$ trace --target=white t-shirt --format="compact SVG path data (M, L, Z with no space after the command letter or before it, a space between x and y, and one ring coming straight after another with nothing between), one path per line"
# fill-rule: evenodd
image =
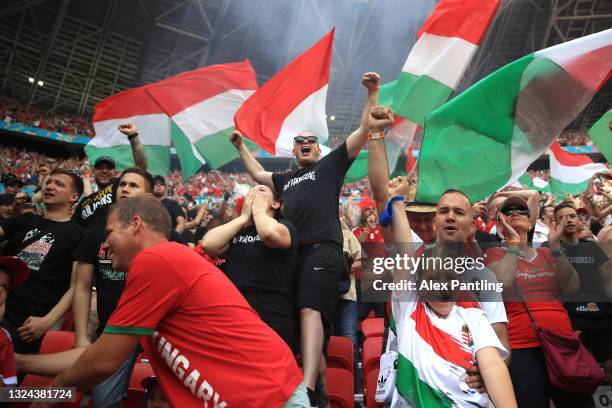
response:
M503 347L482 310L477 308L466 308L455 305L447 317L439 317L424 303L419 300L416 291L393 291L392 309L397 334L397 349L399 356L396 387L390 407L410 407L414 405L423 407L450 406L457 407L493 407L488 395L479 393L469 388L465 382L467 370L476 360L476 355L479 350L489 347L498 349L502 358L507 358L508 351Z

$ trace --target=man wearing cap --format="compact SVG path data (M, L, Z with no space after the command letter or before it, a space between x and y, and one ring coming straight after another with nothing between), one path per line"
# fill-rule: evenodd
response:
M359 127L337 148L321 159L321 148L317 136L308 131L301 131L293 138L293 152L299 169L291 174L274 174L264 169L251 154L242 141L242 136L237 132L232 135L230 140L237 149L248 172L257 183L266 185L281 195L284 205L283 210L286 217L296 226L298 234L298 266L299 272L298 295L298 307L300 311L301 339L301 350L303 362L304 381L308 389L312 405L316 407L315 387L320 369L324 362L322 353L331 334L334 319L338 284L343 267L342 245L343 241L339 218L338 200L345 175L353 161L368 139L368 125L379 125L382 130L392 123L392 118L377 118L371 111L376 103L380 78L377 73L365 73L361 83L369 89ZM380 137L381 133L377 132L370 137ZM325 396L321 404L327 404Z
M8 239L4 253L16 256L26 262L32 273L27 281L9 295L6 305L6 317L2 324L11 334L16 351L20 353L37 353L44 333L59 319L64 316L71 304L74 290L72 276L75 265L71 254L81 238L84 229L71 219L72 208L82 193L83 189L82 179L74 173L63 169L56 169L49 175L44 188L44 198L45 210L44 215L30 214L23 214L0 223L0 240Z
M20 192L23 186L21 179L16 176L10 174L4 182L4 187L5 193L16 195Z
M175 200L167 198L167 188L165 178L160 175L155 175L154 180L155 184L153 193L155 197L159 198L171 217L172 227L178 234L182 234L185 229L186 223L186 218L182 208L180 206Z
M24 282L29 277L29 269L27 265L18 258L10 256L0 257L0 321L3 320L5 312L5 303L8 292ZM7 386L17 386L17 379L14 353L10 333L5 329L0 327L0 387Z
M434 222L436 211L436 205L429 203L413 202L405 202L405 209L412 233L414 246L416 251L423 244L426 246L435 243L436 238L434 226Z
M81 200L74 211L73 218L76 222L85 227L90 227L97 224L105 222L107 209L112 204L114 199L113 194L116 189L115 182L115 170L116 166L113 158L109 156L100 156L95 161L93 171L96 184L99 189ZM147 161L143 146L139 138L136 126L130 123L119 125L118 130L129 138L135 165L146 170L147 166Z

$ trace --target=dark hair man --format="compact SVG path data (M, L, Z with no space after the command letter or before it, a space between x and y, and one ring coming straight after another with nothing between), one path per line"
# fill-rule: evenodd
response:
M186 225L186 219L184 211L176 201L167 197L167 188L165 178L159 174L154 177L154 186L153 195L161 200L162 203L169 213L172 221L172 228L176 230L178 234L182 234L184 232Z
M612 297L612 260L608 258L598 243L578 237L580 221L576 209L571 203L563 202L554 207L554 223L559 224L565 218L565 225L560 240L560 252L564 253L578 274L580 283L578 292L571 296L571 302L564 302L574 329L580 330L582 340L598 361L603 364L604 370L609 379L612 380L612 344L610 340L612 336L612 304L608 303ZM541 246L550 247L548 241Z
M105 222L107 209L113 202L113 193L116 188L115 181L115 162L113 158L109 156L101 156L96 159L93 168L93 173L98 190L83 198L78 204L73 215L73 219L84 227L88 227ZM147 159L135 125L130 123L119 125L118 131L126 135L130 143L136 167L147 169Z
M287 219L296 225L298 233L298 268L299 272L298 295L298 308L300 312L301 344L304 378L312 405L316 404L314 390L323 361L322 354L331 333L334 319L338 284L344 265L342 251L343 240L338 211L338 200L345 175L354 159L367 142L369 124L390 123L387 118L377 119L370 114L370 110L376 103L380 78L377 73L365 73L361 82L368 90L359 128L350 135L344 143L321 159L321 149L317 137L311 132L303 131L294 136L293 152L299 169L291 174L274 174L264 169L251 154L242 141L242 136L237 132L232 135L230 140L235 145L248 172L257 183L266 185L281 195L284 204L283 211Z
M71 209L83 192L83 183L79 176L67 170L55 169L50 175L45 184L43 201L45 205L44 216L30 213L15 217L0 223L0 240L8 239L5 249L5 254L16 256L24 261L32 272L28 280L9 294L6 305L6 314L2 324L11 334L17 353L38 353L43 335L55 322L65 314L71 305L74 291L72 275L76 264L73 260L71 253L81 239L84 230L71 219Z

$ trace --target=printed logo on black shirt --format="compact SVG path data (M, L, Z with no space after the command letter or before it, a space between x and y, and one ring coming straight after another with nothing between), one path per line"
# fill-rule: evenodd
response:
M283 189L283 191L285 191L289 188L294 186L300 183L305 180L309 180L316 181L316 173L313 169L313 171L307 173L299 177L293 178L288 181L285 185Z

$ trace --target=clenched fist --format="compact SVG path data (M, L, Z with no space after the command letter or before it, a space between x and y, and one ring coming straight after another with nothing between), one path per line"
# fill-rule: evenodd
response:
M368 72L362 75L362 83L366 88L371 89L378 88L381 79L379 75L377 73L373 72Z
M241 133L237 130L233 130L235 131L230 135L229 140L234 146L235 148L239 150L242 146L244 142L243 141L243 137Z
M138 134L137 129L135 124L131 123L126 123L124 124L120 124L118 128L119 131L129 137Z
M387 107L381 107L377 106L371 108L368 120L368 127L370 131L375 132L381 132L394 123L394 119L393 114L391 109Z

